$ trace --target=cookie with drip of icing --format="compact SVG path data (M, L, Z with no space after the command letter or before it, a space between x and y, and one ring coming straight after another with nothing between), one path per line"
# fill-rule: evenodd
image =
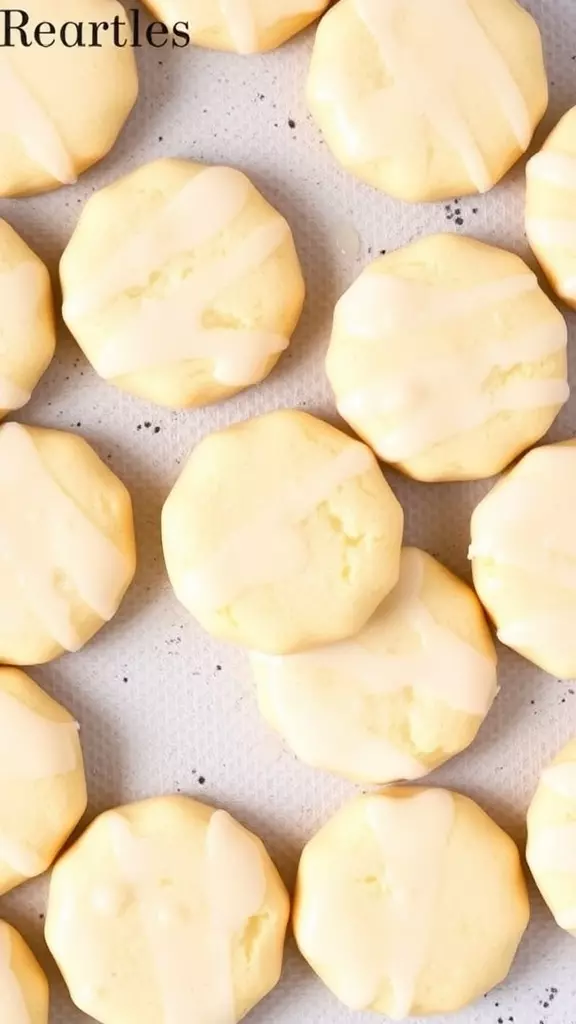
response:
M87 799L83 762L78 725L68 711L50 697L21 670L0 666L0 895L47 870L84 813ZM0 966L0 1004L3 1008L1 973Z
M80 174L103 158L113 146L137 98L138 80L134 51L128 46L115 46L112 30L99 30L99 45L87 47L91 31L89 23L113 22L116 17L125 22L126 11L117 0L83 0L82 17L85 46L65 45L60 35L66 22L78 22L78 0L53 0L50 6L50 22L56 29L52 42L40 45L32 39L35 26L46 23L47 10L44 0L26 0L28 46L17 31L12 31L12 44L0 52L0 196L21 196L44 192L75 182ZM75 34L73 26L67 39L72 40Z
M267 202L242 172L228 167L210 167L171 158L147 164L94 195L87 204L61 262L64 320L100 377L144 399L173 408L193 407L221 400L265 378L288 346L301 313L305 288L292 234L286 220Z
M490 477L503 469L519 454L543 436L570 395L567 380L567 330L565 320L539 286L536 276L518 256L467 237L444 234L426 237L372 262L337 303L326 367L341 415L383 459L416 479L427 481L469 480Z
M36 959L20 934L8 923L0 920L0 1005L2 1012L2 1024L48 1024L49 1004L49 991L47 979Z
M528 836L527 849L527 861L542 896L559 926L576 937L576 741L572 740L562 749L551 764L542 771L536 791L529 807L527 819Z
M399 582L364 628L351 639L294 655L274 656L252 653L251 658L261 712L303 761L362 783L383 783L420 778L471 744L497 693L496 654L481 606L472 590L426 553L415 548L403 548Z
M52 874L46 923L46 938L77 1006L102 1024L157 1024L161 1021L188 1024L235 1024L274 988L280 977L289 907L288 894L262 842L222 810L215 810L188 798L171 796L149 800L104 813L92 823L75 845L59 860Z
M192 44L212 49L246 54L268 51L278 47L315 21L326 9L331 0L144 0L155 17L172 28L178 22L186 23Z
M576 310L576 106L563 117L545 143L541 151L528 162L526 170L526 231L530 245L547 276L553 289L568 305Z
M52 360L56 342L51 286L48 271L43 263L6 221L0 219L0 418L23 407L28 401L34 388Z
M165 504L162 516L163 546L168 572L178 599L212 635L268 654L284 654L347 638L360 630L398 580L403 518L401 507L385 480L371 450L323 421L298 410L280 410L240 423L204 438L193 452Z
M548 89L539 30L531 15L514 0L384 0L340 0L324 17L317 31L307 88L309 107L337 161L359 178L394 197L409 201L429 201L489 191L525 152L548 104Z
M6 423L0 427L0 663L27 665L44 663L67 651L78 651L116 612L134 574L136 557L131 499L126 488L81 437L61 431Z
M475 587L481 601L495 624L500 641L555 677L568 679L576 676L576 534L574 528L574 510L576 506L576 441L536 448L528 454L487 494L472 514L470 555Z
M299 867L294 906L294 932L301 953L328 987L350 1010L373 1010L393 1020L454 1012L479 998L506 978L529 918L529 902L518 851L513 841L472 800L447 790L403 787L357 798L340 810L305 847Z

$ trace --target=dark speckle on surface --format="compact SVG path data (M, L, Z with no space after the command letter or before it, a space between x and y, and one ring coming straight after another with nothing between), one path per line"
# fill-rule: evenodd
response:
M380 251L380 255L386 255L387 250L385 249L381 249Z
M159 426L155 426L154 429L154 433L157 434L159 433L161 428Z
M294 119L293 118L289 118L288 120L288 124L291 129L295 129L296 127L296 123Z
M200 776L199 775L198 780L199 785L204 785L206 781L206 780L204 776Z
M456 225L461 226L464 224L464 221L462 217L461 216L457 216L455 219L455 221Z
M148 430L151 426L152 425L150 421L145 421L144 423L144 427Z
M216 670L218 671L222 671L222 665L218 664L216 666Z

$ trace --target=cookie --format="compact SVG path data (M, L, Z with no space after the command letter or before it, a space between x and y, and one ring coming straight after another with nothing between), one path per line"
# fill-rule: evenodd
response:
M52 873L45 936L77 1006L102 1024L153 1024L168 1020L190 1024L235 1024L270 992L280 978L289 906L287 892L261 841L221 810L216 810L184 797L162 797L108 811L95 820L81 838L60 860Z
M402 509L385 480L370 449L322 421L298 410L280 410L240 423L204 438L193 452L167 500L162 513L163 546L168 572L177 597L211 635L266 653L282 654L345 638L360 630L398 580L403 521Z
M496 654L481 607L473 591L426 553L415 548L402 549L399 582L359 634L349 640L297 654L279 657L254 653L251 658L261 712L303 761L359 782L381 783L420 778L467 747L473 740L497 693Z
M407 787L356 798L335 815L306 846L299 867L294 910L294 934L302 954L333 993L351 1010L372 1010L392 1020L455 1012L482 996L506 977L529 919L528 895L515 843L469 798L445 790Z
M147 164L94 195L88 202L61 262L64 320L100 377L142 398L171 408L186 408L220 400L264 379L287 347L301 314L305 288L289 225L240 171L226 167L207 167L184 160L164 159Z
M546 767L541 774L537 789L529 807L527 821L528 830L527 861L540 891L558 925L576 937L576 741L572 741L563 748L550 766Z
M569 396L567 377L567 330L565 320L539 286L537 278L518 256L466 237L444 234L426 237L372 262L337 303L326 367L341 415L383 458L414 478L425 481L470 480L492 476L545 434Z
M18 665L41 664L65 652L79 650L116 612L135 571L135 546L131 499L125 487L82 438L65 432L9 423L0 426L0 662Z
M337 161L354 175L394 197L409 201L428 201L489 191L529 147L535 128L547 109L548 90L540 33L531 15L514 0L376 0L340 0L323 18L316 36L307 88L309 107Z
M18 932L6 922L0 921L0 1004L2 1008L2 1024L48 1024L49 1000L49 992L47 979L32 953Z

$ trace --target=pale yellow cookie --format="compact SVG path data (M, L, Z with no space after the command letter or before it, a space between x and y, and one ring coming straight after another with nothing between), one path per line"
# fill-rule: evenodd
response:
M98 31L98 45L90 45L93 38L91 23L113 22L116 17L126 23L126 10L115 0L82 0L80 12L77 0L51 0L48 9L45 0L27 0L22 16L19 9L14 9L9 23L14 26L10 38L12 45L0 50L0 196L14 196L38 193L75 182L78 175L104 157L113 146L137 98L138 82L134 51L130 46L115 45L112 28ZM77 45L79 16L82 27L84 46ZM40 36L41 44L37 41L36 30L43 25Z
M47 979L33 954L18 932L6 922L0 920L0 1004L2 1024L48 1024L49 1002L49 991Z
M576 444L571 442L538 448L527 454L482 500L472 514L470 555L476 591L495 624L500 641L551 674L561 678L576 677L576 533L574 522L576 503Z
M336 159L359 178L393 196L410 201L425 201L486 192L493 187L528 148L534 131L548 105L548 89L539 30L529 13L512 0L341 0L325 15L317 31L307 90L310 109Z
M0 426L0 663L27 665L49 661L65 651L78 651L115 613L134 575L136 555L131 501L127 490L82 437L64 432L9 423Z
M251 654L261 711L303 761L360 782L380 783L419 778L464 749L473 741L497 693L496 655L483 612L474 592L426 553L415 548L403 548L399 582L359 634L346 641L287 656Z
M567 330L565 320L539 286L537 278L518 256L467 237L445 234L425 237L371 263L337 303L326 367L340 413L383 459L413 477L425 481L468 480L489 477L502 470L519 454L543 436L570 395L567 379Z
M87 798L82 754L77 724L68 711L51 698L21 670L0 666L0 895L47 870L85 811Z
M23 407L31 397L31 393L54 356L56 341L51 286L48 271L42 262L5 220L0 220L0 420L7 414Z
M527 860L536 882L558 925L576 937L576 741L572 740L562 749L551 765L542 771L537 789L529 808L527 821L528 829Z
M168 572L177 597L212 635L265 653L282 654L345 638L360 630L398 579L403 513L369 449L323 421L297 410L281 410L240 423L205 438L194 450L164 506L162 518L163 545Z
M166 159L147 164L94 195L87 204L61 262L64 320L100 376L127 391L154 402L176 408L197 406L220 400L264 379L287 347L301 313L305 288L289 225L240 171L226 167L209 167L182 160Z
M179 22L180 28L178 34L182 40L185 30L194 45L243 54L252 54L276 48L308 26L324 12L331 0L144 0L148 7L159 20L171 27Z
M227 814L184 797L160 797L101 814L57 864L52 874L45 937L68 985L72 999L80 1009L103 1024L155 1024L169 1020L177 1024L237 1024L279 981L290 904L286 890L262 842Z
M576 308L576 106L563 117L545 143L541 151L528 162L526 170L526 230L529 242L556 293L572 308Z
M447 790L405 787L355 799L334 816L305 847L299 867L294 912L294 931L301 953L333 993L352 1010L372 1010L392 1020L455 1012L483 995L506 977L529 919L529 902L518 851L513 841L472 800Z

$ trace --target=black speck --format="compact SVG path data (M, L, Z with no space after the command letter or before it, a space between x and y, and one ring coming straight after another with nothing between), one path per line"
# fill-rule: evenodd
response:
M198 778L198 782L200 785L204 785L206 781L205 777L203 776L199 776Z
M159 136L158 139L159 142L163 142L163 136Z
M291 129L295 129L296 127L296 123L294 119L290 118L288 120L288 124Z
M144 423L144 427L147 429L149 429L151 426L151 422L149 421L145 421Z
M44 920L45 914L43 913L39 913L39 918L40 920Z
M464 224L463 218L460 216L459 216L455 218L455 221L456 225L461 226Z
M386 255L387 250L385 249L381 249L380 251L380 255Z
M497 1024L504 1024L503 1018L499 1016Z
M535 704L535 700L532 699L530 702L532 706L533 705Z
M138 432L139 431L142 429L142 424L138 424L136 428Z
M461 213L461 207L460 209L459 207L455 209L455 213L456 215L460 215Z
M472 213L474 214L478 214L479 211L478 208L472 208Z
M549 1008L549 1004L550 1005L548 1001L546 1001L542 1004L545 1009Z
M82 426L81 421L78 421L76 424L77 428L80 428Z
M450 212L451 208L451 206L450 204L446 204L445 207L445 211Z
M163 66L163 61L159 60L158 62L159 66Z
M123 682L126 683L128 682L128 677L123 677Z
M561 703L565 703L566 702L566 698L562 698Z
M222 665L218 664L216 666L216 670L218 671L222 671Z

